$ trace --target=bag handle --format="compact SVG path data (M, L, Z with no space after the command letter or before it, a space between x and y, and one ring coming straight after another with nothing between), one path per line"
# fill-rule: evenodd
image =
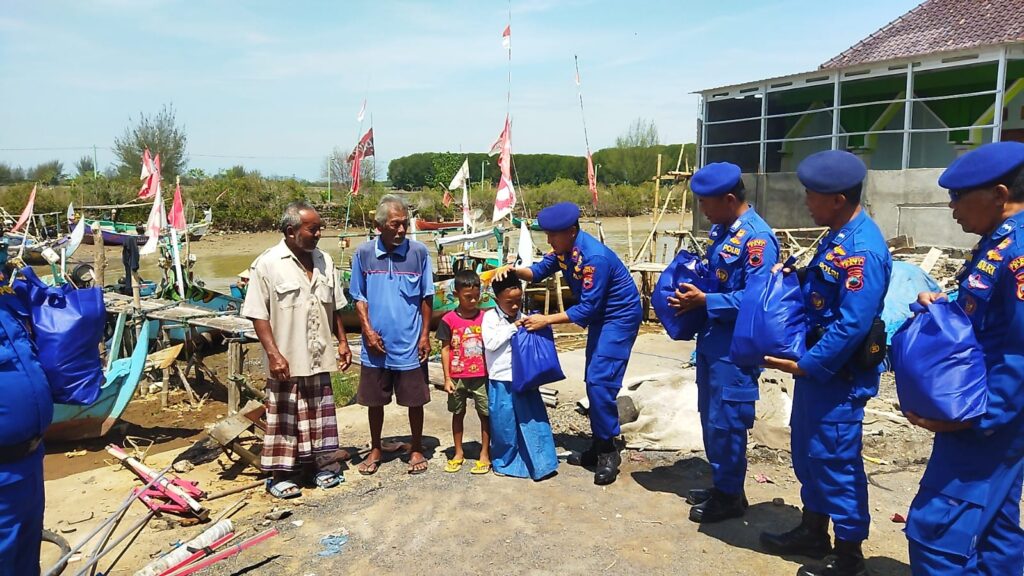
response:
M18 271L26 280L32 289L43 292L48 300L53 299L63 299L65 296L63 291L58 287L49 286L39 278L31 267L26 266L19 269Z
M914 302L909 305L910 311L914 314L925 313L929 311L928 310L927 306L921 304L917 302Z

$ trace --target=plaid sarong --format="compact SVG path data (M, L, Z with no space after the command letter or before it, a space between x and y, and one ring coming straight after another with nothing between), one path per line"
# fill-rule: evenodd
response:
M317 455L336 451L339 446L335 407L329 373L320 373L311 376L299 377L283 382L268 378L266 388L267 426L261 456L261 466L265 470L292 471L302 464L313 463Z

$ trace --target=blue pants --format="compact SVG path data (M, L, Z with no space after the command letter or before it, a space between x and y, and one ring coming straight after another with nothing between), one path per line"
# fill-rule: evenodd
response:
M44 509L43 450L41 445L35 453L15 463L0 465L0 576L26 576L39 574L40 551Z
M837 539L859 542L868 539L869 523L867 480L861 456L862 438L862 422L829 422L807 417L809 410L798 401L800 397L798 392L794 397L793 414L791 421L791 446L794 471L801 484L801 498L805 508L812 512L830 516Z
M914 575L987 575L1024 575L1024 533L1020 526L1020 501L1024 479L1024 461L1009 465L998 465L989 482L986 502L971 502L942 494L923 485L911 505L906 531L908 535L911 568Z
M589 415L593 438L601 441L613 439L621 434L616 399L621 387L629 359L622 359L596 354L588 358L585 372L585 376L589 405Z
M714 487L729 495L742 494L747 467L747 432L753 425L755 414L755 402L758 397L757 370L743 370L728 360L728 348L731 338L731 333L725 333L726 338L717 337L713 331L700 339L696 361L698 396L698 408L701 420L705 452L712 469L712 479Z

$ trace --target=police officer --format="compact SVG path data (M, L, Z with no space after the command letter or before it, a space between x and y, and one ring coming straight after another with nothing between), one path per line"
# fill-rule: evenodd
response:
M7 253L6 242L0 242L0 576L23 576L39 573L40 549L43 524L44 496L42 434L52 420L53 404L50 389L26 327L29 311L26 303L16 295L10 285L10 271L6 265Z
M588 329L585 375L593 440L591 445L575 462L584 466L596 466L594 482L599 485L611 484L616 479L621 459L613 440L621 434L616 401L642 317L639 293L629 272L615 253L579 227L579 206L570 202L562 202L539 211L537 221L553 250L534 266L510 269L520 280L540 281L560 271L578 302L563 313L551 315L530 315L522 321L528 330L535 330L551 324L573 323Z
M929 420L908 412L910 422L936 433L932 454L911 507L906 527L912 572L916 575L980 574L991 575L1024 575L1024 533L1021 529L1019 505L1024 477L1024 321L1024 143L1006 142L985 145L955 160L939 179L940 186L949 189L953 217L965 232L982 236L970 259L957 275L959 288L957 300L972 322L975 334L984 351L988 387L986 412L976 419L963 423ZM922 293L918 301L926 305L946 296L940 293Z
M799 272L810 328L807 353L798 361L767 357L765 365L796 375L791 420L791 448L794 470L801 485L801 498L804 506L802 522L794 529L781 534L761 533L761 543L769 552L782 555L796 554L825 559L823 566L801 568L800 575L847 576L866 574L861 545L868 535L869 525L867 482L861 457L864 404L878 392L880 362L884 354L884 325L879 320L893 265L884 238L860 204L865 166L854 154L833 149L810 155L798 166L797 175L806 190L806 205L816 225L829 227L808 267ZM827 530L831 518L835 535L834 551Z
M690 490L686 501L693 505L688 516L693 522L708 523L744 515L747 507L743 486L747 467L746 451L748 430L753 424L758 396L758 368L740 368L730 361L729 354L737 313L746 287L755 278L768 276L778 257L778 242L771 228L745 200L745 191L739 166L726 162L709 164L693 175L690 185L697 198L702 212L711 223L708 268L718 279L718 288L706 294L690 284L683 284L669 300L669 305L681 313L701 307L706 308L709 320L697 338L697 370L698 404L702 424L705 452L712 469L713 488Z

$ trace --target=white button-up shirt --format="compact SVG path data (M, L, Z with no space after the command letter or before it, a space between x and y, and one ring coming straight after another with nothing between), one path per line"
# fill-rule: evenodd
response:
M241 310L241 315L254 320L266 320L270 322L274 340L281 353L288 362L291 377L300 377L339 370L333 336L334 313L348 304L330 255L318 249L313 250L313 272L311 277L283 240L259 256L251 266L249 287Z

